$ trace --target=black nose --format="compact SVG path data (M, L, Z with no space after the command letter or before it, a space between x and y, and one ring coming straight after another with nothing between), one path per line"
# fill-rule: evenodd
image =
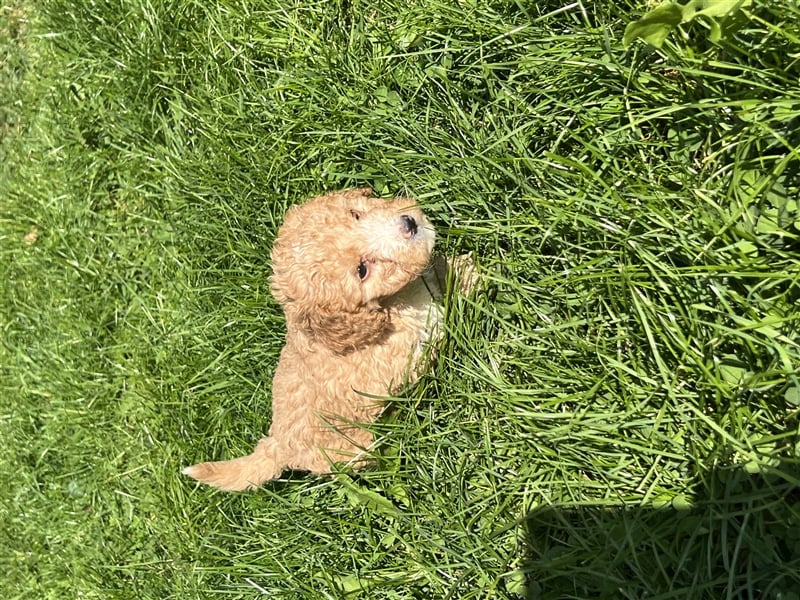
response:
M415 219L407 215L401 215L402 228L404 233L410 236L416 235L418 227Z

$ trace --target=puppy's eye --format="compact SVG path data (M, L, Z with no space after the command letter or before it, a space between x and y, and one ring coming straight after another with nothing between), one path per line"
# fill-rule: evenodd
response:
M362 260L359 264L357 270L358 275L361 280L364 280L367 276L369 271L367 262Z
M351 208L350 212L351 216L355 219L353 220L359 221L362 215L363 214L359 211Z

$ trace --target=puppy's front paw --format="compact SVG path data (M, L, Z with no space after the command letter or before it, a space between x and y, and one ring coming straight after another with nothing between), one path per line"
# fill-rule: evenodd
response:
M468 253L458 256L450 261L450 266L454 281L454 285L463 295L468 295L477 287L480 282L480 277L472 253Z

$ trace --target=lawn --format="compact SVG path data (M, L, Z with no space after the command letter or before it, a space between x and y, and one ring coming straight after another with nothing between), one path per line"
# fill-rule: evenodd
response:
M622 41L625 28L649 9L645 2L470 1L7 0L0 12L0 590L11 599L381 598L707 598L800 599L800 15L796 2L756 0L715 23L703 16L670 32L660 48ZM380 440L373 469L319 479L296 473L253 493L227 494L197 486L179 472L188 463L246 453L269 427L271 378L283 340L283 316L268 292L269 248L286 207L324 190L368 185L386 197L402 192L416 196L438 229L440 254L474 253L484 285L473 297L448 296L446 335L438 361L420 381L398 393L386 418L373 426Z

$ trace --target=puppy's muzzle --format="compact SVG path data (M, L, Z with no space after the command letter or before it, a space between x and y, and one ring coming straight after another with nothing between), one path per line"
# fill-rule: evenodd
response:
M401 215L400 219L401 221L401 229L402 235L406 238L410 238L416 235L418 230L418 226L416 220L412 217L408 215Z

